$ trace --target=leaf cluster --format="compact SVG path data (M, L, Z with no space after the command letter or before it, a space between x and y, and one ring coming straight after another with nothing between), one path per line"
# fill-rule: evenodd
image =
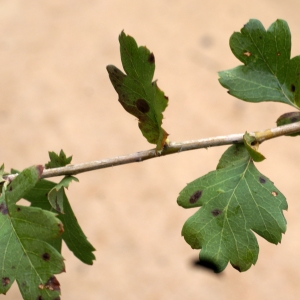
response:
M280 242L286 229L286 221L282 212L288 208L285 197L268 177L260 173L254 163L263 161L266 157L258 151L259 143L256 137L246 132L244 136L244 143L230 146L221 157L216 169L193 181L183 188L178 197L177 203L184 208L199 208L184 224L182 234L187 243L194 249L200 249L200 262L213 268L215 272L222 272L229 263L239 271L246 271L257 261L259 249L255 234L259 235L275 245ZM12 181L1 166L0 171L0 219L1 233L0 252L1 276L0 293L5 294L16 280L24 299L60 299L60 285L55 275L65 271L64 259L60 253L63 241L79 260L87 264L92 264L95 257L93 253L95 249L88 241L77 221L65 192L71 182L79 180L74 176L65 176L58 184L41 178L44 166L34 166L24 170ZM250 20L240 31L233 34L230 39L230 47L233 53L243 64L232 69L219 72L219 80L222 86L228 89L229 94L245 101L257 103L264 101L282 102L300 110L300 56L290 59L291 47L291 36L287 22L278 19L266 30L259 20ZM168 104L168 98L153 79L155 68L155 55L143 46L138 46L134 38L122 32L119 37L121 61L125 73L112 65L107 66L109 77L118 95L118 99L123 108L138 119L138 126L148 142L156 145L156 153L159 154L168 147L167 133L162 127L163 114ZM71 163L72 156L67 157L61 149L59 154L49 152L50 160L44 168L61 168ZM277 126L300 121L299 111L284 114L277 119ZM17 204L20 199L28 200L31 206L24 206Z

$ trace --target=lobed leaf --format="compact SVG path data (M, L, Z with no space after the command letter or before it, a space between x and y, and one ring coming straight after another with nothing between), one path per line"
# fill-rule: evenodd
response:
M152 82L155 68L155 59L153 54L145 47L139 47L134 39L122 32L119 37L121 58L122 64L126 74L125 74L116 67L111 65L107 66L107 70L111 81L115 89L119 96L119 101L125 110L131 114L137 117L139 121L138 125L143 135L149 143L156 144L157 151L161 151L166 141L168 135L165 130L161 127L163 117L163 113L168 104L168 99L158 87L156 81Z
M219 72L219 80L222 86L228 89L231 95L248 102L272 101L285 103L298 108L300 107L300 79L299 75L300 69L300 55L290 60L291 50L291 34L287 23L283 20L277 20L266 31L260 21L252 19L241 29L241 32L234 32L230 39L230 47L233 53L244 65L225 71Z
M184 223L182 234L187 242L193 249L200 249L200 260L214 265L217 272L224 271L229 261L238 271L245 271L257 262L259 247L254 232L258 234L270 242L276 244L281 241L282 234L286 229L286 222L282 210L288 209L285 198L269 179L257 170L244 145L233 145L227 149L221 158L216 170L190 183L181 191L177 201L179 205L185 208L202 207Z
M48 152L50 160L45 166L46 169L53 168L62 167L67 165L71 163L72 159L72 156L68 157L66 157L66 155L62 149L59 154L59 155L52 151L50 151Z
M38 181L41 175L43 170L42 166L35 166L22 171L7 187L3 186L0 198L0 223L1 231L0 254L0 274L2 282L0 285L0 293L4 294L8 291L14 280L16 280L24 300L41 299L59 299L60 291L60 285L54 274L59 274L65 270L63 259L61 254L48 242L59 237L63 231L63 226L60 220L56 218L54 213L34 207L27 207L16 204L21 198L33 188Z
M64 224L64 231L60 239L54 246L60 249L62 239L64 240L67 246L73 253L78 259L87 264L92 265L95 258L93 252L96 249L90 244L82 230L76 218L66 195L64 189L62 192L63 196L64 210L64 214L60 214L56 217ZM57 184L53 182L46 180L41 180L23 197L29 201L33 207L39 207L45 210L49 210L50 211L54 210L50 204L48 200L48 195L49 191L53 189Z

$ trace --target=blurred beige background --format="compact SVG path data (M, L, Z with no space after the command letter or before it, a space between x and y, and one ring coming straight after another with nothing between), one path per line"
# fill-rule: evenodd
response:
M275 1L247 1L145 0L75 1L0 0L0 88L1 94L0 117L1 147L0 163L4 162L7 170L13 167L20 169L35 164L48 162L48 150L58 151L62 148L69 155L73 154L73 163L85 162L152 148L140 134L135 118L125 112L117 100L117 95L110 83L105 67L108 63L120 67L118 36L122 29L136 38L139 45L146 45L156 55L156 78L160 87L169 97L169 106L165 113L164 126L171 141L181 141L205 137L258 130L273 127L278 116L293 109L285 105L272 103L250 104L238 100L228 95L218 82L217 71L232 68L239 64L229 49L228 42L230 35L241 28L250 18L258 18L267 27L278 18L284 19L289 23L293 38L293 56L300 53L300 41L299 0ZM68 194L79 221L92 244L97 248L94 266L83 265L65 247L63 251L67 272L58 276L62 286L62 299L112 300L119 299L158 300L197 299L300 299L300 259L300 228L299 143L293 138L280 138L261 145L261 150L268 159L258 165L261 172L270 178L288 199L289 211L285 213L289 226L281 245L274 246L259 238L260 254L257 264L247 272L240 274L230 266L219 276L205 270L192 267L199 251L192 250L184 241L180 234L183 223L194 212L177 207L176 201L178 193L187 183L215 168L219 158L225 147L194 151L79 175L80 183L71 185ZM4 299L21 299L16 283Z

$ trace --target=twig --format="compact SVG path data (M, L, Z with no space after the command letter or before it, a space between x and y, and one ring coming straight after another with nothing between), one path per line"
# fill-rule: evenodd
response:
M50 169L46 169L43 171L42 178L46 178L64 175L74 175L85 172L126 164L137 162L141 162L149 159L190 150L227 145L241 143L243 142L243 133L241 134L233 134L225 136L221 136L196 140L187 141L179 143L171 142L166 145L161 153L159 153L154 149L138 152L127 155L121 156L79 164L69 165L68 166ZM299 122L268 129L263 131L251 132L248 134L255 136L258 142L261 143L264 141L284 135L299 132L300 130L300 122Z

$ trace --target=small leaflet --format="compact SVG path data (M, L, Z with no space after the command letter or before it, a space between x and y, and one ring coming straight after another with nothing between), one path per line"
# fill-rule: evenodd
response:
M119 37L121 58L122 64L126 74L113 65L106 66L111 82L119 96L119 102L127 112L138 118L138 125L143 135L149 143L156 144L156 149L158 152L162 151L167 139L168 135L165 130L161 127L163 117L163 113L168 104L168 99L158 87L156 81L152 81L155 68L155 59L153 54L144 46L138 47L136 41L131 36L127 35L122 31Z
M54 168L63 167L71 163L72 159L72 156L68 157L66 157L66 155L62 149L59 154L59 155L52 151L48 151L50 160L46 165L45 163L45 168L47 169Z
M64 213L63 207L64 193L64 188L68 188L71 181L74 181L79 182L79 181L76 177L72 176L65 176L58 184L49 191L48 195L48 199L51 205L54 209L60 213Z
M254 232L275 245L281 241L282 235L286 230L286 221L282 211L287 209L287 202L282 193L276 188L271 180L257 170L246 148L242 143L228 148L222 156L216 170L209 173L191 182L181 191L177 200L178 204L185 208L202 207L184 223L182 234L187 243L194 249L201 249L199 259L205 264L214 266L215 273L224 271L229 261L236 270L242 272L247 270L257 262L259 247Z
M244 143L245 146L249 154L253 160L253 161L258 162L260 162L264 160L265 158L266 157L259 152L258 151L259 144L256 139L256 138L252 136L248 133L246 132L243 137Z

